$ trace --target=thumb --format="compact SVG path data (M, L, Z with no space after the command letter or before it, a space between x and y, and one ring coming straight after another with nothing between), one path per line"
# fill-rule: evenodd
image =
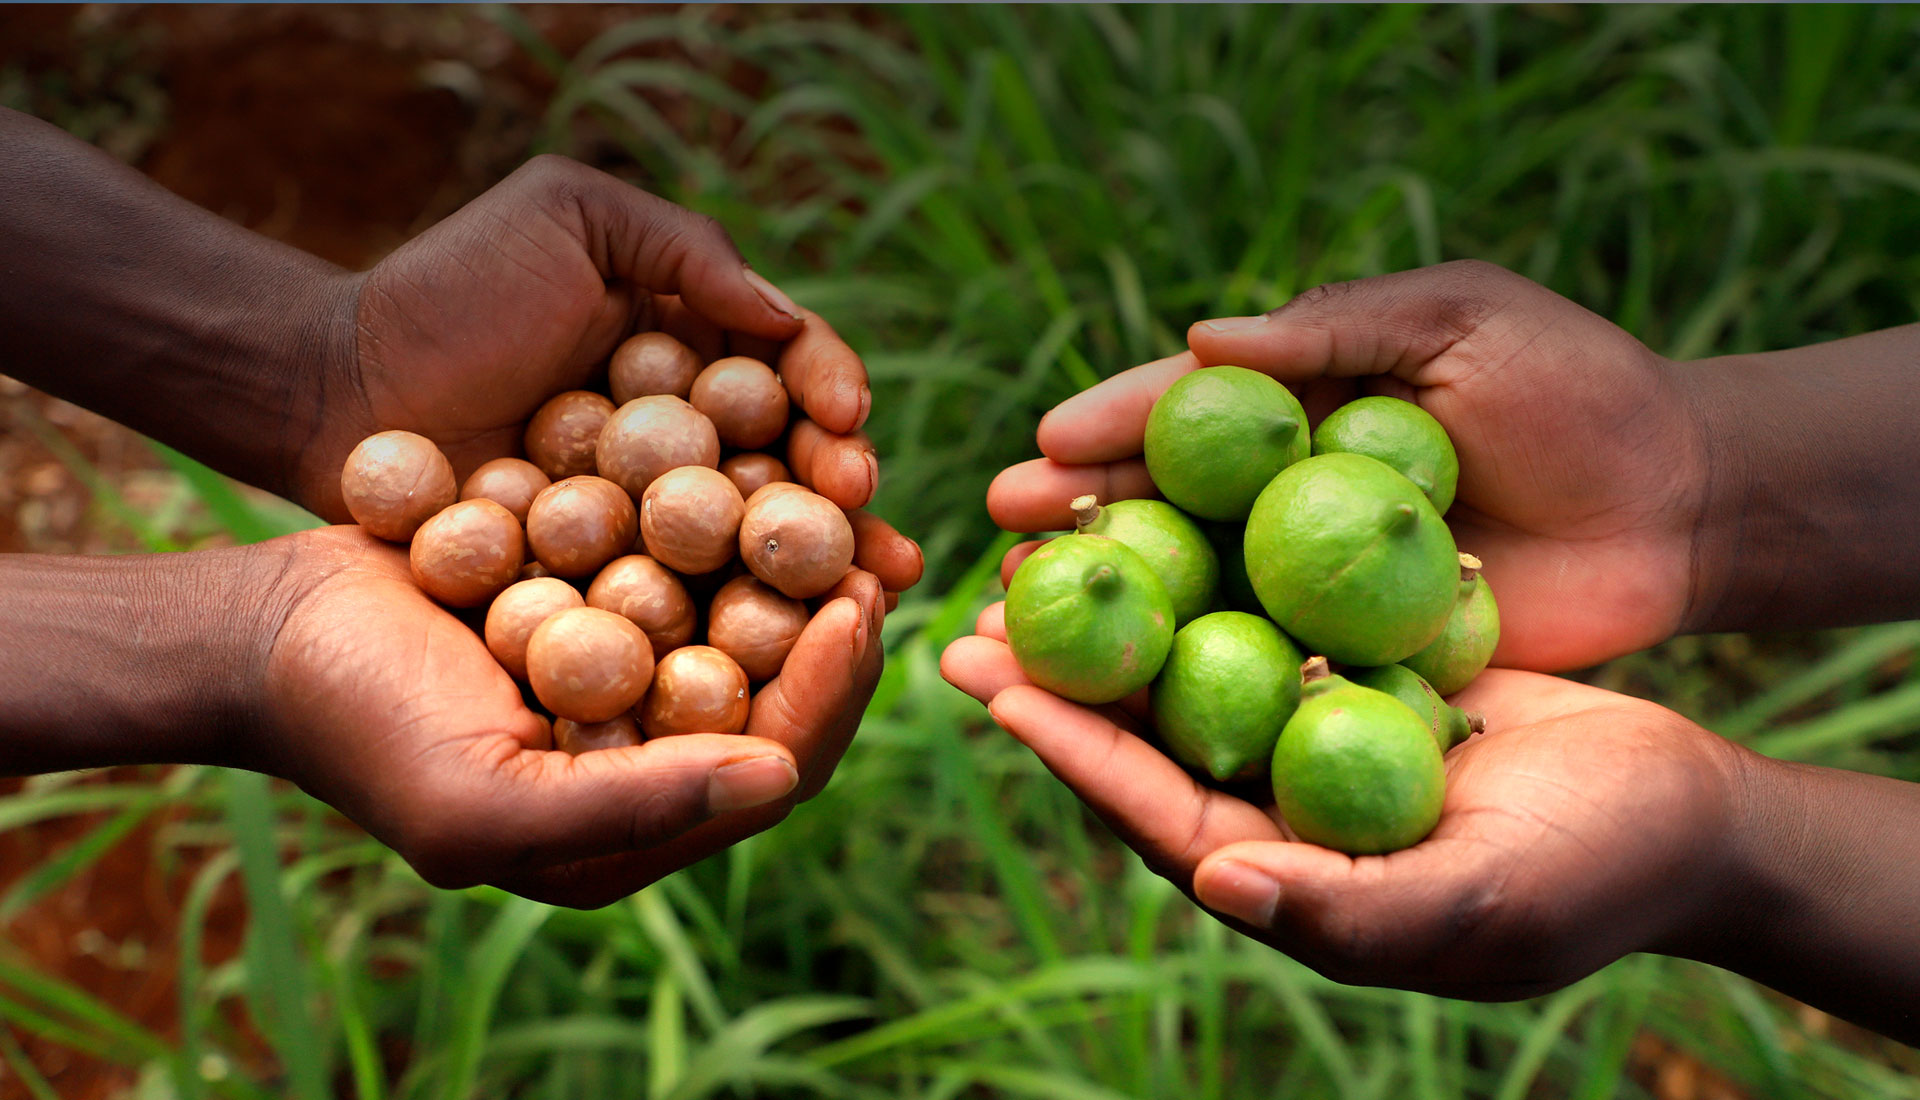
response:
M1436 380L1419 377L1421 368L1470 335L1495 314L1522 296L1548 292L1521 276L1487 262L1463 260L1405 272L1315 287L1263 315L1212 319L1195 323L1188 331L1189 346L1202 365L1237 365L1269 373L1283 382L1298 383L1318 378L1392 374L1414 384L1431 384Z
M626 280L656 294L679 295L687 305L721 327L775 340L787 340L800 330L799 308L783 293L747 266L731 238L718 222L564 157L542 156L516 172L517 182L533 191L538 202L567 223L604 278Z

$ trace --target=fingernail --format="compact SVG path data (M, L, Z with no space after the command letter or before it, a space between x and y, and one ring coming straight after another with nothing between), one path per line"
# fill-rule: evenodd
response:
M797 786L798 776L792 764L783 757L768 755L733 762L717 768L710 776L708 799L709 810L717 814L762 805L786 795Z
M862 427L869 417L872 403L872 396L870 388L863 385L860 389L859 404L855 429Z
M1238 862L1228 860L1220 863L1203 881L1195 884L1196 896L1208 908L1261 928L1270 927L1279 899L1279 885L1272 877Z
M1214 332L1225 333L1256 327L1268 323L1269 318L1263 314L1255 316L1236 317L1213 319L1201 322L1202 327Z
M877 491L879 475L877 456L870 452L863 455L867 479L867 499L870 500Z
M856 615L856 619L852 635L852 645L856 655L863 655L870 633L870 618L862 608L861 613Z
M787 295L758 273L750 268L745 268L743 272L745 280L752 286L768 305L798 321L799 308Z

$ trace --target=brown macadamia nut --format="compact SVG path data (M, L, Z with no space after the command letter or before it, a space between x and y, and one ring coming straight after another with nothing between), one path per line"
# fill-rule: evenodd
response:
M692 640L696 624L696 607L679 577L653 558L636 554L614 559L595 577L586 594L586 605L620 614L639 626L651 642L656 659Z
M580 723L563 717L553 722L553 740L555 749L573 755L605 749L628 747L640 744L644 739L637 721L631 714L621 714L603 722L593 723Z
M683 399L687 397L702 366L701 356L672 336L663 332L644 332L629 338L615 350L610 363L609 385L615 404L620 405L644 396L672 395Z
M731 657L754 682L765 681L777 675L810 618L806 604L784 595L751 576L732 579L720 589L711 602L708 620L707 643Z
M430 597L451 608L467 608L480 606L514 582L524 561L525 543L520 524L506 508L491 500L478 499L453 503L422 525L413 538L408 557L413 579Z
M743 452L723 460L717 469L731 480L744 498L750 497L754 492L768 484L792 482L792 476L785 464L775 456L761 452Z
M763 485L747 496L745 503L747 509L752 509L758 501L772 495L793 491L809 491L803 486L791 481L774 481Z
M644 495L640 509L640 530L649 554L663 564L683 574L705 574L719 568L734 557L745 503L731 481L714 469L703 466L687 466L671 470L654 480Z
M451 464L433 442L412 432L394 430L377 433L361 441L349 455L342 470L341 487L344 500L352 519L378 538L405 544L425 522L457 500L457 485Z
M576 390L559 393L541 406L529 421L523 440L528 459L553 481L596 472L595 447L603 427L615 410L615 405L608 397L588 391Z
M585 723L606 721L632 708L646 693L655 671L652 650L643 632L624 617L598 608L580 607L555 613L538 626L527 643L528 679L540 703L557 716Z
M585 606L585 601L573 586L558 578L544 577L518 581L499 594L489 608L485 619L484 636L489 650L501 666L519 682L527 679L527 644L533 632L548 618L562 611Z
M630 551L637 533L638 517L631 498L617 485L596 476L586 475L559 480L536 496L530 508L526 525L528 542L535 557L555 576L566 578L588 577L609 561Z
M523 525L533 498L551 483L547 475L531 462L515 458L499 458L485 463L470 475L460 489L460 500L489 499L504 506Z
M786 427L789 413L789 398L784 386L771 368L758 360L743 356L730 356L716 361L705 368L694 382L689 395L689 402L713 422L721 443L744 450L763 447L777 439Z
M770 492L775 486L768 486L756 494L756 501L746 509L738 534L741 557L754 576L792 598L805 599L820 595L835 585L851 565L854 549L853 532L844 512L826 498L806 490Z
M718 467L720 444L712 422L684 400L667 394L637 398L619 407L603 427L596 447L599 474L621 486L638 501L654 479L679 466Z
M642 728L648 738L690 733L740 733L745 727L750 708L749 683L745 672L730 658L714 647L701 645L675 649L659 662L653 682L639 711Z

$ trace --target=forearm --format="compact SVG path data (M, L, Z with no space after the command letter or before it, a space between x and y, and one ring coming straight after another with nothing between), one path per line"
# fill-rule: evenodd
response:
M1689 397L1707 468L1703 518L1694 546L1694 583L1684 628L1690 632L1806 628L1920 617L1920 324L1788 351L1679 364L1677 373Z
M1741 801L1747 806L1734 841L1728 890L1717 910L1735 917L1684 954L1734 970L1818 1008L1910 1044L1920 1044L1920 810L1920 784L1826 768L1776 761L1748 754Z
M334 266L250 232L173 195L105 154L28 115L0 111L0 310L0 370L168 443L242 480L293 497L296 456L315 430L316 410L328 387L344 385L351 367L353 278Z
M272 544L188 553L112 557L0 555L0 776L119 764L161 762L234 762L242 733L258 725L253 709L265 671L265 639L272 638L274 580L287 556L283 546Z

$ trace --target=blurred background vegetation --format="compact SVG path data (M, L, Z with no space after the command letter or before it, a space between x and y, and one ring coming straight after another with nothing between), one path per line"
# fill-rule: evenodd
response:
M1198 915L937 674L937 653L996 592L1001 536L980 503L992 473L1032 454L1038 415L1099 377L1177 349L1191 320L1269 308L1308 286L1471 255L1513 267L1681 358L1798 345L1920 318L1920 11L1898 7L985 7L43 11L0 22L0 98L102 144L197 202L346 264L364 265L538 151L567 152L721 218L755 264L837 325L869 362L885 474L876 510L922 540L930 573L888 621L889 669L861 735L829 790L775 831L596 913L551 910L491 891L437 892L321 805L255 776L189 768L43 777L0 795L0 1096L704 1097L1920 1097L1917 1056L1713 968L1640 955L1537 1001L1486 1006L1334 984ZM1581 675L1656 700L1771 754L1920 780L1920 623L1813 634L1692 638ZM303 517L16 385L4 393L5 549L161 549L266 537Z

